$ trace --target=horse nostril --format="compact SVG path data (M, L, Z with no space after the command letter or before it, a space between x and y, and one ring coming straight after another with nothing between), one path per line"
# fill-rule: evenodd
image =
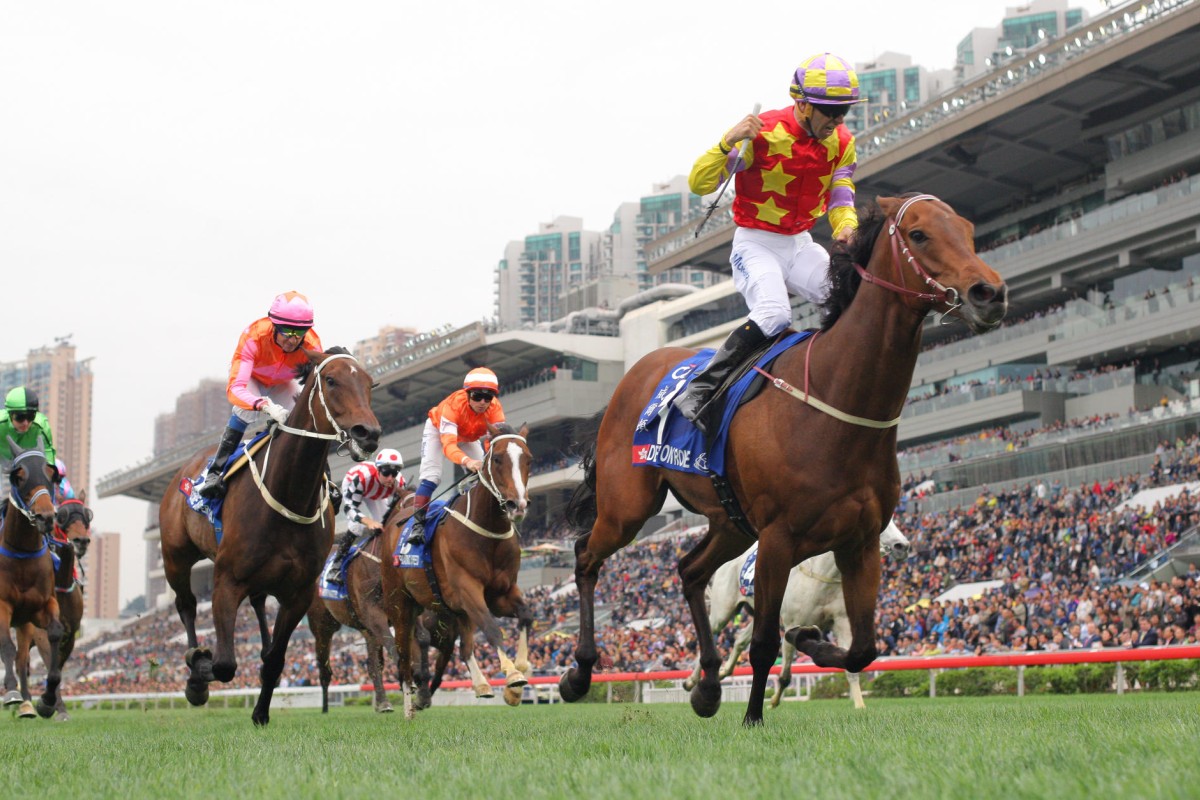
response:
M972 304L978 306L987 305L1002 299L1006 291L1006 287L997 287L983 282L972 285L968 292L968 297Z

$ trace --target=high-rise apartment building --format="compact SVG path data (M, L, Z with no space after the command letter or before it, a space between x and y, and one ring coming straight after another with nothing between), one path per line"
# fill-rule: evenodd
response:
M992 28L975 28L957 44L955 71L956 82L963 83L1013 59L1022 58L1025 52L1047 40L1056 38L1089 19L1088 13L1082 9L1068 7L1068 0L1034 0L1028 3L1006 9L1006 14L999 26Z
M353 351L356 358L363 363L369 365L380 360L386 355L397 351L404 347L409 341L418 335L418 331L414 328L404 328L388 325L380 328L378 334L374 337L357 342Z
M202 379L197 387L182 394L177 398L175 410L158 415L155 420L154 453L161 454L203 435L216 431L229 420L231 404L226 395L226 381L214 378Z
M651 194L619 204L607 232L584 231L580 218L560 216L551 223L541 225L538 233L510 243L496 270L496 315L501 324L515 329L553 322L578 309L580 297L600 297L610 307L622 298L608 297L617 287L628 287L630 294L666 283L683 283L702 288L724 278L710 271L679 268L652 276L646 271L645 246L666 233L686 224L702 212L702 198L690 192L684 175L653 185ZM597 280L604 284L596 291Z
M873 61L855 63L855 69L859 77L861 94L864 100L853 108L844 123L856 134L874 125L887 122L890 118L916 107L952 88L954 70L931 71L922 66L914 65L910 56L886 51Z
M93 533L92 542L85 558L86 572L86 585L84 593L84 616L88 618L109 620L118 619L120 612L119 594L120 580L120 533L108 532L97 534Z
M76 349L68 336L55 339L55 344L30 351L24 360L0 364L0 397L16 386L32 387L39 396L41 410L49 420L58 457L65 463L70 480L77 491L88 488L90 481L91 435L93 400L93 377L90 366L91 359L76 361Z

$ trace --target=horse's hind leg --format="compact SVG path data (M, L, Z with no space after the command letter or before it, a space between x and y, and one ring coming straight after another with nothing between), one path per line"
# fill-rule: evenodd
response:
M3 700L3 706L18 705L23 699L17 688L17 679L15 671L16 647L11 635L11 608L0 604L0 658L3 662L5 671L4 684L5 694Z
M309 627L314 639L314 648L322 694L322 713L328 713L328 689L332 679L332 673L330 661L331 643L332 637L341 626L326 608L323 602L318 597L308 611Z
M222 579L224 573L218 569L214 574L215 582L212 599L212 613L216 643L213 653L211 666L212 680L224 682L232 681L236 674L237 669L235 645L237 611L248 592L244 586L235 583L228 578Z
M267 619L265 606L266 602L266 595L261 593L250 595L249 600L256 616L260 632L261 644L260 658L265 660L267 652L269 651L271 642L271 636L269 624Z
M261 682L260 693L252 715L252 720L256 726L266 726L269 722L270 705L274 689L283 671L287 649L292 633L305 614L311 603L315 589L315 581L308 593L297 598L292 598L290 603L281 602L276 619L271 648L263 662L260 674Z
M777 679L776 690L772 697L770 704L770 708L777 708L780 703L785 692L790 685L792 674L792 666L796 650L795 646L785 641L782 645L782 658L781 669Z
M629 465L629 448L618 448L617 452L605 452L597 455L605 461L597 461L597 519L590 532L579 538L575 544L576 558L575 576L580 607L580 626L575 654L577 665L563 674L559 683L559 694L565 702L574 702L583 698L590 689L593 668L598 656L595 641L595 623L594 614L595 590L602 565L608 557L634 540L647 519L660 509L666 496L667 486L660 479L655 469L635 468Z

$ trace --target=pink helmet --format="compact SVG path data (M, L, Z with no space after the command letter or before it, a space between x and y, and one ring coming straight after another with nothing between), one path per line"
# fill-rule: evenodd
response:
M312 307L306 296L294 291L290 291L276 295L268 313L268 318L277 325L297 327L312 327L314 315Z
M487 390L499 395L499 389L498 378L492 370L484 367L480 367L471 370L464 379L463 388L467 390L478 389Z

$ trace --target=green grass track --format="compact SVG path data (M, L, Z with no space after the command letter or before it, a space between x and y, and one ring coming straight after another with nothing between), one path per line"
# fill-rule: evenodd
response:
M686 705L597 704L482 708L433 708L407 724L400 713L380 717L365 707L336 708L327 717L314 710L274 710L269 728L254 729L247 708L144 711L76 711L68 723L0 716L0 773L7 796L18 798L207 798L217 800L252 798L447 798L485 800L579 797L614 798L921 798L1194 798L1200 795L1200 692L1161 694L871 700L865 712L854 712L848 701L791 702L768 714L764 728L743 729L741 703L725 703L715 719L699 720Z

